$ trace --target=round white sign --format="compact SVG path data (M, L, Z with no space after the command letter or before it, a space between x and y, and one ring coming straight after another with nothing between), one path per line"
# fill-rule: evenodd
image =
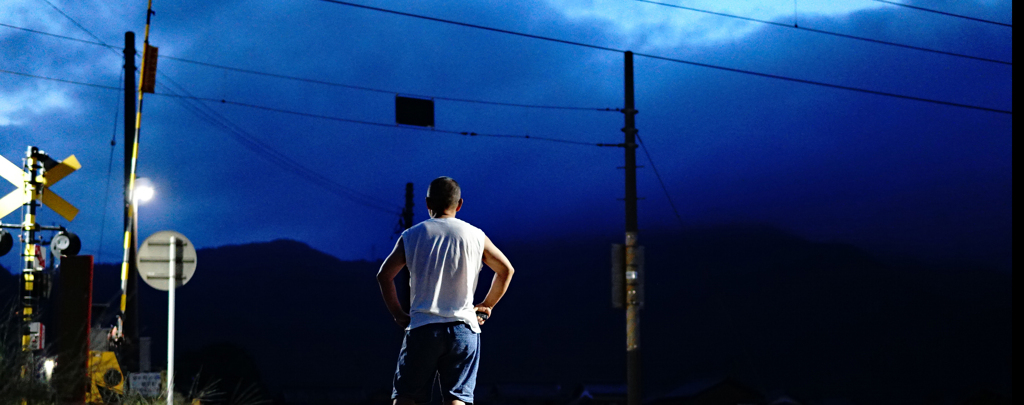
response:
M156 289L164 291L169 290L170 268L172 262L175 267L174 272L177 280L176 288L186 284L192 277L196 268L196 250L189 240L183 235L174 231L167 230L155 233L148 237L139 248L137 256L137 266L140 276L147 284ZM174 256L171 256L173 250Z

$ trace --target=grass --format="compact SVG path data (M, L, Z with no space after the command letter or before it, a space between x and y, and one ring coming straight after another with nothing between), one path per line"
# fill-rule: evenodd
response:
M0 320L0 405L58 405L58 382L46 379L39 375L40 366L30 353L22 351L20 340L20 322L14 315L14 311L2 311L7 315ZM186 393L175 392L174 405L220 404L229 405L262 405L271 404L270 400L262 398L255 386L245 387L237 386L229 397L216 387L216 381L202 387L197 386L200 380L196 375ZM132 405L166 405L166 393L154 398L144 396L135 390L124 393L113 393L105 402L109 404ZM12 303L7 307L13 307Z

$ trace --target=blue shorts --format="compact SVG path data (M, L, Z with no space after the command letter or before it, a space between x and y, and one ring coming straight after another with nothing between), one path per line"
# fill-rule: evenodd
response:
M394 378L392 399L399 397L413 398L417 403L430 402L435 374L440 384L442 396L445 401L458 399L468 404L473 403L479 360L480 337L467 324L460 322L428 324L406 331Z

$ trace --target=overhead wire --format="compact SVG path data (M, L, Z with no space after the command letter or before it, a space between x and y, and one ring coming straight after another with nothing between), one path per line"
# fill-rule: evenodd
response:
M674 203L672 198L650 154L648 149L639 134L640 133L636 133L637 139L647 158L647 160L650 164L663 191L681 227L686 225L685 224L681 217L677 208Z
M110 155L108 161L107 179L104 196L104 204L101 213L101 219L100 234L96 256L102 258L104 245L103 244L105 232L105 224L107 217L107 209L110 198L110 187L112 175L112 167L113 159L116 143L116 139L119 117L121 97L121 90L120 86L115 105L115 111L114 124L112 136L110 143L111 147ZM122 66L121 74L118 79L118 84L122 83L124 72L124 66Z
M569 144L595 146L619 146L619 144L593 143L538 136L509 134L480 133L468 131L459 131L411 126L406 126L321 115L220 99L199 97L192 95L182 95L170 90L168 93L153 93L158 95L182 99L188 99L228 104L301 116L374 126L391 127L470 136L529 139ZM359 86L355 86L298 77L281 75L195 61L181 58L162 56L164 58L225 69L295 80L311 82L385 93L394 94L394 91L377 89ZM604 111L612 111L618 109L531 105L485 101L479 100L461 99L431 96L420 96L447 100L539 108L574 109L580 109ZM1 72L73 84L112 89L112 87L83 82L79 82L12 71L0 70ZM67 39L71 38L36 31L28 30L32 32ZM94 44L114 48L104 43L100 42ZM171 79L161 72L157 72L161 77ZM12 25L11 28L22 29ZM70 19L65 13L61 14ZM78 40L82 42L92 42Z
M679 9L758 23L837 37L890 46L950 56L975 60L999 64L1012 66L1012 62L940 50L869 38L801 26L794 22L794 24L789 24L766 20L713 11L697 8L650 0L634 0L638 2Z
M604 112L613 111L618 112L620 108L604 107L589 107L516 103L465 98L451 97L412 93L395 90L383 89L301 77L267 72L199 61L167 55L159 55L160 59L169 60L237 72L296 81L373 92L388 94L405 95L414 97L456 102L515 107L542 109L590 111L599 111ZM0 26L46 36L109 48L113 50L121 49L102 42L95 42L26 28L0 22Z
M115 49L117 49L116 47L99 42L95 42L61 35L45 32L23 27L16 26L4 23L0 23L0 26L13 29L46 36L83 43Z
M1007 114L1012 114L1012 111L963 104L833 84L720 66L655 55L636 53L637 56L727 71L832 88L964 108ZM619 52L625 51L608 47L530 34L427 16L336 0L319 0L326 2L467 27L601 50ZM779 26L801 29L812 32L900 47L1010 65L1013 63L935 50L813 29L774 22L645 0L638 1ZM261 75L351 88L369 91L395 93L390 91L275 74L188 60L183 58L167 57L178 61ZM220 99L220 103L317 118L368 125L394 127L395 125L349 119L275 108ZM535 139L578 144L588 144L581 142L567 140L517 135L483 134L432 129L428 130L437 132L475 136ZM599 109L572 107L528 105L439 97L431 97L442 100L537 108L586 109L608 111L613 109ZM96 43L0 23L2 26L54 37L115 48L102 42ZM105 86L1 70L6 73L102 88L110 88ZM679 214L646 148L641 141L642 146L677 217L681 221ZM180 95L172 91L164 96L212 102L219 101L214 99ZM56 9L95 39L98 38L46 0L42 0ZM939 12L944 14L991 23L995 22ZM915 8L911 6L879 0L884 3ZM600 146L619 146L611 144L589 144ZM428 129L413 127L404 127L410 129ZM1011 26L1007 24L995 23L1000 25Z
M391 208L390 202L378 198L358 191L350 187L345 186L302 164L246 131L223 116L202 103L189 104L187 100L203 100L192 95L179 84L165 74L160 76L172 84L177 90L165 85L160 86L168 93L153 93L157 95L171 97L183 101L182 105L202 119L220 128L235 140L258 155L265 158L276 165L328 190L339 196L369 208L391 214L400 214L400 211Z
M948 106L978 110L1012 115L1012 111L912 96L841 85L766 73L715 65L707 63L695 62L677 58L641 53L633 53L637 56L731 72L830 88L916 101ZM625 50L536 35L466 23L450 20L364 5L338 0L318 0L318 1L359 8L443 23L501 33L558 43L620 53L625 53Z
M979 22L1012 28L1012 24L1005 23L968 16L947 12L907 4L884 0L873 0L878 2L900 7L926 12L964 19Z
M638 56L726 71L800 83L877 95L962 108L972 109L1007 114L1012 114L1011 110L998 109L912 96L828 83L758 72L684 60L683 59L640 53L634 53ZM415 18L502 33L559 43L584 47L601 50L624 53L625 50L559 39L466 23L376 7L369 6L338 0L318 0L325 2ZM67 39L74 39L3 24L4 26ZM102 42L100 45L113 48Z
M190 112L219 126L234 138L273 163L287 170L354 202L359 205L394 215L399 212L383 207L379 199L376 203L371 200L376 198L340 184L299 164L282 153L235 126L211 109L212 118L208 115L204 116L202 108L192 108ZM106 44L82 26L72 17L47 1L43 0L62 15L69 19L77 26L99 42L98 44L110 48L113 52L116 48ZM40 79L54 80L59 82L105 88L107 86L98 86L93 84L49 78L36 75L23 75ZM158 73L161 77L176 85L174 81L162 73ZM4 71L5 73L20 74L15 72ZM178 87L181 91L188 93L185 89ZM174 90L170 89L169 93L176 94ZM219 123L216 118L220 119Z
M218 124L232 134L239 135L250 142L243 142L244 145L249 145L250 149L262 155L286 169L333 191L337 194L342 191L341 195L363 206L393 214L394 212L379 205L369 201L375 199L375 197L357 191L349 187L346 187L295 162L279 151L253 137L217 114L214 110L210 109L209 113L214 117L221 120ZM42 0L52 7L62 15L71 20L73 24L97 41L99 45L106 47L117 53L116 48L107 44L93 34L70 15L46 0ZM157 72L161 77L169 81L173 85L178 85L174 81L162 73ZM42 79L61 80L32 75L23 75ZM196 108L193 113L201 113L202 108ZM66 83L90 85L83 83L74 83L70 81L61 81ZM178 86L180 91L188 94L186 90ZM176 94L172 88L169 93Z
M47 4L76 26L78 28L83 31L95 40L105 46L108 46L100 38L95 35L89 30L84 27L73 18L67 14L48 0L40 0Z
M514 103L462 98L440 96L419 94L347 84L335 82L259 71L186 59L172 56L160 55L159 58L231 71L310 83L388 94L398 94L430 99L457 102L516 107L544 109L592 111L620 111L616 108L583 107L573 106L543 105L536 104Z
M65 83L109 90L121 90L121 88L117 87L85 82L76 81L50 77L8 70L0 68L0 73L3 73L33 78Z
M232 105L307 117L365 125L392 128L475 137L485 137L533 140L576 145L606 147L622 147L621 143L605 143L587 142L541 136L514 134L481 133L470 131L461 131L393 124L345 118L304 112L235 101L219 98L202 97L191 95L183 95L166 88L166 93L158 92L153 95L171 98L186 99ZM91 87L113 90L119 90L119 88L91 83L56 78L0 69L0 73L4 73Z
M591 146L618 146L618 144L609 144L577 141L565 139L529 135L511 134L477 133L478 132L450 130L427 127L411 126L353 119L305 112L265 106L254 104L207 97L187 96L175 94L155 93L157 95L169 97L192 99L202 101L233 105L293 115L343 122L380 127L399 128L418 131L459 135L475 137L483 137L504 138L536 140L567 144Z
M771 74L710 64L663 56L641 53L634 53L634 55L672 62L737 73L830 88L903 99L934 104L1012 115L1012 110L999 109L927 98L873 90L851 86L847 86L811 80L795 78L781 75ZM627 52L623 50L596 46L534 35L514 32L430 17L420 16L408 13L366 6L335 0L318 0L343 5L352 5L356 7L385 12L446 23L498 32L507 33L537 39L622 53ZM31 30L26 31L67 39L73 39ZM25 30L21 28L3 24L8 27ZM111 47L104 44L97 44Z
M589 48L593 49L617 52L624 52L620 50L608 47L567 40L559 39L514 31L490 27L474 24L404 12L394 10L337 0L317 0L324 2L382 12L414 18L478 29L523 37Z
M634 55L660 60L685 64L719 70L750 75L818 86L889 97L955 107L991 112L1011 115L1013 111L959 103L879 91L855 87L834 84L765 73L741 69L731 68L663 56L640 53L634 53Z

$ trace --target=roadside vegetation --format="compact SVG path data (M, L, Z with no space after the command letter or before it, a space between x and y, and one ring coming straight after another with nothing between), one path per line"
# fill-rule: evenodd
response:
M59 388L56 382L43 374L43 367L38 358L34 359L29 354L21 350L19 322L13 310L0 311L0 321L0 405L57 405ZM196 376L186 391L175 393L174 403L182 405L264 405L272 403L260 395L255 388L233 387L232 395L225 395L215 380L202 387L198 386L201 379ZM105 398L104 403L126 405L166 405L166 394L155 397L147 397L136 391L130 391L123 393L114 393ZM4 308L15 308L14 303L4 303Z

